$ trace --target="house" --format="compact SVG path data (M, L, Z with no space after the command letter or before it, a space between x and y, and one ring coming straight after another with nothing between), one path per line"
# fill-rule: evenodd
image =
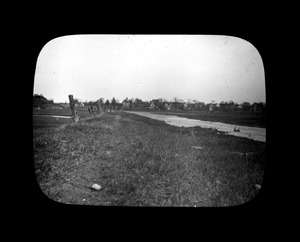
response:
M65 102L66 103L57 103L63 108L69 108L70 107L69 103Z
M83 107L85 105L81 102L77 102L79 103L75 103L75 107Z
M122 103L116 103L115 106L115 110L119 110L123 107Z
M210 103L209 106L209 111L211 112L216 110L217 108L217 104L215 103ZM220 105L219 104L219 106L220 106Z
M194 104L196 105L193 107L197 110L199 110L204 109L205 105L206 104L202 102L198 102Z
M152 100L150 103L149 109L155 109L156 106L154 102Z
M150 104L149 108L152 109L157 109L161 107L162 105L163 107L163 103L161 103L159 99L153 99L150 103Z
M171 104L168 102L164 102L163 105L164 109L169 110L171 110Z
M252 111L255 112L262 112L263 110L263 103L254 103L252 106Z
M188 103L187 106L187 110L194 110L195 108L195 103Z
M125 109L130 109L130 102L127 97L122 103L122 108Z

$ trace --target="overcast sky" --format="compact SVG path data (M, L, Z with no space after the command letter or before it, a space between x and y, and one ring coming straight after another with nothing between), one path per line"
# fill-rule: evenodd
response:
M175 97L185 100L194 99L207 103L213 101L218 102L231 100L238 103L246 101L251 102L265 102L265 81L263 63L259 52L251 43L236 37L214 35L71 35L57 38L50 41L45 45L38 56L34 84L34 94L41 94L48 99L52 99L56 102L63 102L68 101L68 95L72 94L82 101L96 100L100 98L109 99L115 98L121 102L126 98L140 98L147 101L158 98L163 98L171 100Z

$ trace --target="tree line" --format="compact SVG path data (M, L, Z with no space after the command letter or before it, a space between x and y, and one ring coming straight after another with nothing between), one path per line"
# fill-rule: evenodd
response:
M225 112L234 112L238 111L249 112L266 112L266 102L252 102L254 103L246 102L238 103L231 101L222 101L219 103L212 101L208 103L201 102L197 100L189 100L185 101L181 99L175 97L170 101L164 98L154 99L150 101L144 101L139 98L133 98L129 99L128 97L121 102L113 97L111 100L102 98L99 99L101 104L106 108L117 110L122 109L128 109L130 110L135 109L139 109L170 110L181 110L202 111ZM91 101L89 102L84 102L84 106L92 106L95 102Z
M121 102L114 97L110 100L108 99L100 98L96 101L87 101L81 102L78 98L74 97L74 102L76 105L89 106L97 106L97 102L100 102L101 106L105 109L110 109L119 110L123 109L128 110L137 109L144 110L175 110L198 111L225 112L234 112L238 111L249 112L260 112L265 113L266 109L266 102L256 102L252 103L248 102L237 103L232 101L222 101L219 103L212 101L208 103L201 102L197 100L193 99L189 99L185 101L179 98L175 97L170 101L163 98L153 99L150 101L144 101L139 98L132 98L130 99L127 97ZM39 106L52 105L54 104L53 100L48 100L42 95L34 94L33 99L33 107Z

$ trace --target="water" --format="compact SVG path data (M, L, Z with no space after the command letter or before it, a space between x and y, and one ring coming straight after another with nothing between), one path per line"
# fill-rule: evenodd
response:
M264 128L253 127L237 125L221 123L222 122L215 122L190 119L184 117L180 117L173 115L167 115L155 114L147 112L143 112L127 111L127 112L154 119L166 122L168 124L180 127L193 127L198 126L204 128L210 128L215 129L219 131L225 132L226 134L236 136L243 137L257 141L266 142L266 129ZM240 129L240 132L234 132L235 127Z
M71 118L71 116L65 116L51 115L34 115L32 116L46 117L62 118Z

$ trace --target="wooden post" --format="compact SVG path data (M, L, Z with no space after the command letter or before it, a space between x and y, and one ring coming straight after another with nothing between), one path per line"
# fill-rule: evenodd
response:
M102 111L102 109L101 105L100 100L97 100L97 104L96 102L97 106L97 110L99 116L100 115Z
M91 108L91 113L95 119L95 113L92 105Z
M77 123L79 121L79 117L75 109L75 103L73 97L73 95L69 95L70 106L72 114L72 118L75 123Z

